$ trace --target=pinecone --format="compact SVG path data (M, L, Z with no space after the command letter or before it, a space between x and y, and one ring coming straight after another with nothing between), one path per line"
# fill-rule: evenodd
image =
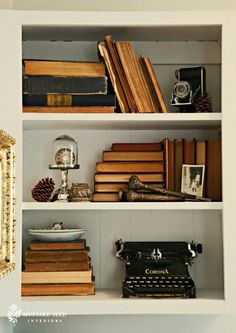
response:
M39 202L47 202L49 201L51 197L55 187L55 183L52 178L47 177L47 178L40 180L31 191L33 199Z
M212 104L211 97L207 94L209 93L204 93L203 95L196 98L195 105L195 112L212 112Z

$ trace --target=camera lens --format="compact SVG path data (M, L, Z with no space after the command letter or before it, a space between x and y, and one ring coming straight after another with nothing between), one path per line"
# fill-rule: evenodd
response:
M177 97L182 99L186 98L189 94L191 89L190 84L186 81L179 81L175 83L174 89L174 93Z

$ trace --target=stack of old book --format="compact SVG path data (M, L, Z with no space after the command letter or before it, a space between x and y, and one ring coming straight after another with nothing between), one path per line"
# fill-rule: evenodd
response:
M24 72L23 79L23 112L52 113L114 113L116 102L115 94L108 94L108 80L105 74L105 67L103 63L97 62L54 61L36 60L24 60L23 65Z
M93 196L93 201L98 202L120 201L119 191L123 190L126 191L129 179L134 174L138 176L142 182L145 182L157 187L161 188L165 187L166 181L165 162L166 150L168 146L168 140L166 139L159 143L113 143L110 151L103 151L103 161L96 164L95 185L95 192Z
M24 269L22 273L22 296L33 296L66 295L93 295L95 292L95 287L91 265L89 255L89 249L86 245L86 240L75 240L77 241L57 242L52 242L32 241L26 251L25 256Z
M165 138L160 143L114 143L110 151L103 151L103 161L96 164L95 183L93 201L98 202L121 201L120 191L127 191L128 181L132 175L137 175L141 182L160 188L164 188L174 191L181 192L182 186L182 173L183 165L205 165L205 173L203 185L203 195L208 198L214 201L220 201L222 198L222 163L221 140L172 139Z
M120 108L121 112L125 113L130 112L137 112L141 113L156 112L167 113L168 109L163 97L157 77L150 59L135 54L134 48L132 42L122 41L114 42L110 36L106 36L104 42L99 43L98 48L101 56L105 64L111 80Z

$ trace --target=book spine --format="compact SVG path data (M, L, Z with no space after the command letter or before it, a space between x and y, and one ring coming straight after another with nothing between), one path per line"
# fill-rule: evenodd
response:
M83 283L75 284L77 283L69 284L42 284L25 284L23 283L21 288L22 296L43 296L64 295L70 295L79 296L94 295L95 291L95 288L94 283Z
M90 271L64 271L62 272L22 272L22 283L43 283L75 283L88 283L92 282L92 272Z
M116 202L120 201L120 198L119 193L94 193L92 199L92 201L97 202Z
M56 250L84 250L86 247L86 241L83 239L82 239L75 242L74 241L62 242L44 242L32 241L29 245L29 249L32 250L51 250L55 251Z
M23 109L23 113L114 113L115 109L113 106L24 106Z
M29 263L31 262L25 262L25 270L23 271L30 272L42 272L63 271L88 271L90 267L90 265L89 261L80 262L76 261L71 261L73 262L35 262Z
M107 77L103 76L101 77L97 77L81 76L77 77L37 76L24 76L23 81L23 93L26 94L36 95L51 94L80 94L107 94Z
M31 95L23 94L23 105L28 106L116 106L116 99L115 95L83 95L55 94L35 95Z
M183 142L181 141L174 140L174 153L175 159L174 163L175 173L175 191L180 192L181 190L182 173L183 157Z
M221 141L214 141L210 140L208 141L207 142L207 153L206 174L206 193L207 197L213 200L218 201L222 200L222 160L221 145Z
M159 172L164 172L164 163L162 162L147 162L149 163L143 162L98 162L96 166L96 171L99 172L150 172L154 172L152 173Z
M121 174L115 173L98 173L96 174L95 175L95 182L108 183L113 183L119 182L124 183L128 182L133 173L128 174L119 173ZM163 182L165 181L164 177L164 173L136 173L136 174L141 181L150 183L151 182Z
M69 76L105 76L105 68L103 63L95 62L84 62L62 61L57 61L35 60L23 60L24 70L24 75L46 75Z
M113 143L112 146L112 151L161 151L163 148L163 144L161 143Z
M108 151L104 151L103 154L103 161L163 161L164 159L164 153L160 151L156 152L122 152Z
M70 261L87 261L88 259L88 252L86 251L47 251L41 252L43 251L33 251L27 250L25 254L25 261L28 262L54 262L59 261L57 262Z

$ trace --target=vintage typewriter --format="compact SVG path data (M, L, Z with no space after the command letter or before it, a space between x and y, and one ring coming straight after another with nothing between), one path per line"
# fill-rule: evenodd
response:
M197 255L197 253L202 253L202 245L198 244L183 242L123 242L119 239L116 243L117 248L116 257L122 260L126 260L126 276L122 285L123 297L127 298L131 296L146 297L171 297L192 298L196 298L196 290L195 285L188 271L188 265L191 265L193 260Z

